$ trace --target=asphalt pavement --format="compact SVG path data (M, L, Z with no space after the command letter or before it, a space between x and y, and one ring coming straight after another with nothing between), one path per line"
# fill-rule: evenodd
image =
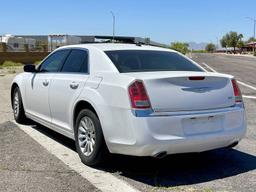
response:
M78 173L68 167L65 163L61 162L58 158L51 154L33 139L17 127L14 123L7 121L7 122L0 124L0 191L3 192L23 191L25 192L29 191L33 192L54 191L67 191L79 192L87 191L100 191L91 184Z
M223 73L230 74L234 76L238 81L241 81L253 86L256 87L256 58L251 57L247 56L236 56L228 54L229 55L223 54L203 54L197 53L199 54L194 54L192 55L192 59L197 62L201 65L206 68L204 64L206 64L218 72ZM241 87L241 88L244 94L256 95L256 91L246 87L242 86Z

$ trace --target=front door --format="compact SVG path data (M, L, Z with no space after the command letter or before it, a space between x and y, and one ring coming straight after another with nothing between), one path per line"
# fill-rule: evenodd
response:
M49 90L52 82L52 78L59 70L68 55L70 51L71 50L62 50L60 51L56 51L43 61L43 63L38 67L38 71L30 76L27 81L26 84L26 113L49 123L51 122L51 116L49 104Z

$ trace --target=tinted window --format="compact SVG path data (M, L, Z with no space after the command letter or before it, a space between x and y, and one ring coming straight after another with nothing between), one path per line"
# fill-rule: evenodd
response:
M88 56L86 51L78 50L72 50L65 63L61 71L64 72L82 72L87 73L88 71L88 66L87 59L88 61Z
M123 73L130 72L134 72L157 71L202 71L202 69L201 69L193 63L184 57L178 54L173 52L161 51L156 51L136 50L120 50L116 51L106 51L106 53L120 72Z
M44 72L55 72L59 71L60 68L62 64L65 60L70 51L71 50L62 50L58 51L49 56L40 66L39 69L39 71Z

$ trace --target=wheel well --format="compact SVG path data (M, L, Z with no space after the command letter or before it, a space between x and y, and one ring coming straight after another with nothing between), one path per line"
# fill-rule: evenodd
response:
M97 113L96 111L90 103L86 101L79 101L76 105L74 110L73 117L73 127L75 127L76 119L76 118L81 110L84 109L88 109L95 113L95 115L99 118Z
M11 88L11 104L13 108L13 101L12 103L13 99L13 94L16 87L17 87L19 86L15 83L14 82Z

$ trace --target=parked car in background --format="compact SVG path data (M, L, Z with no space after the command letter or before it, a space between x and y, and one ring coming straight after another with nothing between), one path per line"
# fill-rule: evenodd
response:
M179 53L173 50L150 46L131 44L98 44L66 46L57 49L53 52L36 68L32 64L24 67L25 72L16 76L12 83L11 96L15 120L20 123L29 118L75 140L77 151L83 163L90 165L95 165L103 160L108 152L112 153L141 156L163 157L169 154L199 152L236 145L244 136L246 129L245 111L240 90L233 76L223 74L207 72L196 63Z

